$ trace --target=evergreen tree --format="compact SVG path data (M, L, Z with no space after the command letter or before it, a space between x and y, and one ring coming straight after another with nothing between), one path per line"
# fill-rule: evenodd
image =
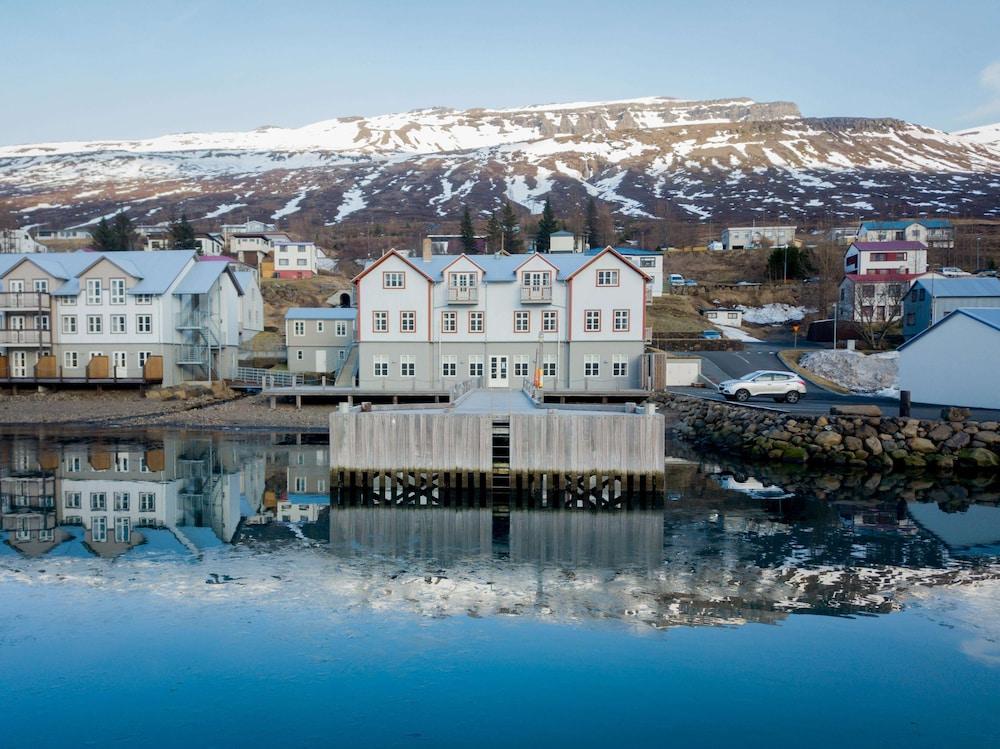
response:
M503 231L495 212L491 213L487 225L486 232L487 250L495 252L500 250L503 236Z
M101 218L92 234L91 232L93 249L101 251L106 251L115 249L114 244L114 236L110 226L105 218Z
M523 243L520 234L520 228L517 215L509 201L506 201L503 208L500 221L503 237L502 241L503 249L510 253L515 253L520 252Z
M173 249L194 250L198 248L198 244L195 238L195 233L193 228L187 219L186 213L182 212L180 220L171 222L169 229Z
M136 243L136 236L131 219L127 215L124 211L120 211L114 218L110 226L112 246L107 249L118 251L131 250L135 249Z
M548 252L550 248L550 238L552 233L558 230L558 224L548 198L547 197L545 204L536 234L535 247L536 251L541 252Z
M474 224L471 215L468 205L465 204L461 224L460 232L463 251L468 254L474 254L477 250Z
M605 246L604 239L601 232L600 223L600 219L594 198L590 197L587 205L585 221L585 229L588 239L588 243L590 247L601 247Z

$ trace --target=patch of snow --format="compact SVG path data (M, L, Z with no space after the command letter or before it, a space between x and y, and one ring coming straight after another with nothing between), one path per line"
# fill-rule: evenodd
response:
M301 202L303 201L310 189L308 187L302 189L298 194L287 202L284 207L274 212L271 216L272 221L299 211Z
M779 325L794 321L801 321L805 315L816 311L803 306L796 306L780 303L771 303L760 307L747 307L739 304L737 308L743 311L743 321L757 325Z
M898 351L867 355L861 352L840 349L811 352L802 357L799 363L804 368L847 389L857 393L898 397L899 393L898 376Z
M761 340L750 335L738 328L728 326L716 325L716 326L721 332L724 338L732 340L736 340L745 342L756 343L762 342Z
M224 214L228 213L241 207L245 207L247 203L230 203L226 204L222 204L215 209L204 216L205 219L209 219L216 218Z

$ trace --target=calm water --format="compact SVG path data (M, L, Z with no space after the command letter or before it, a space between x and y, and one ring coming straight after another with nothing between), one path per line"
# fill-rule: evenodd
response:
M326 448L315 436L29 432L0 436L0 686L5 696L4 746L479 746L721 746L1000 747L1000 483L990 478L950 484L929 478L761 469L686 454L670 459L664 510L624 512L514 511L504 518L479 509L330 507Z

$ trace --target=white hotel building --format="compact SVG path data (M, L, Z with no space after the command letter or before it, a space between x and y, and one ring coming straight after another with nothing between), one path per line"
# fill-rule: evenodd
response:
M447 387L473 378L482 387L518 388L541 368L545 388L612 390L639 387L640 358L644 350L648 276L611 247L597 254L441 255L407 258L396 252L386 254L354 279L358 312L356 334L359 350L359 386L395 390Z

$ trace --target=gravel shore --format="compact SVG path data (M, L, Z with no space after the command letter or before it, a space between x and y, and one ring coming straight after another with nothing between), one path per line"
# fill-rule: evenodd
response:
M78 426L169 427L199 429L236 429L326 431L333 405L305 406L299 411L293 405L281 404L273 411L269 409L269 399L259 396L239 397L223 399L207 396L183 400L159 401L145 398L135 391L112 391L96 392L52 391L52 392L0 396L0 427L29 427L36 424Z

